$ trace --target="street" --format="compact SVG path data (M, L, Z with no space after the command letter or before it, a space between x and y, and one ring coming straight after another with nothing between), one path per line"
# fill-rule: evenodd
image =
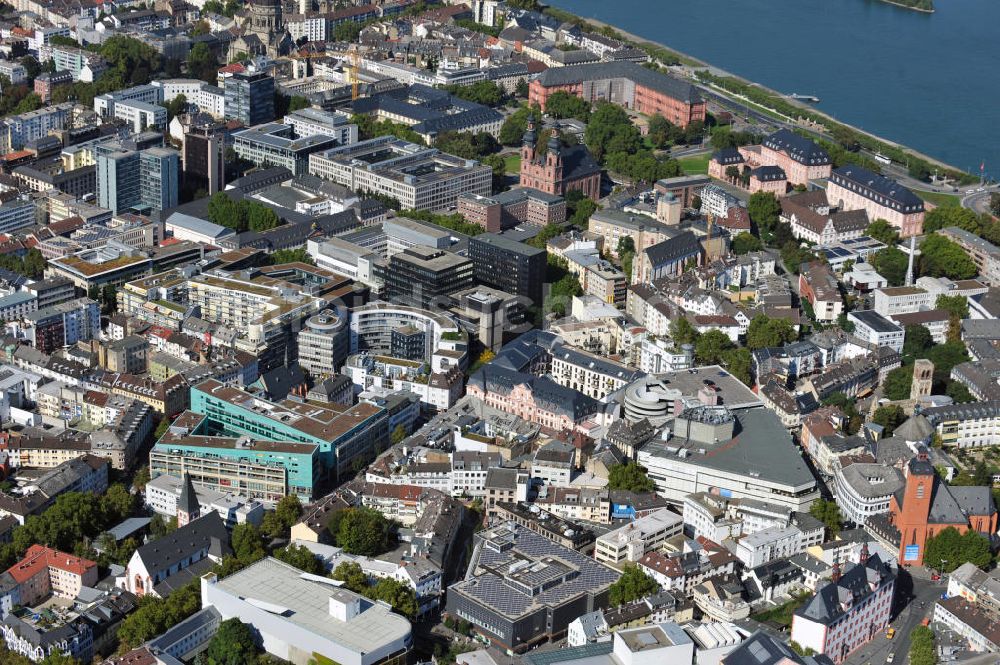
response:
M880 665L885 664L890 653L894 654L893 665L900 665L907 662L909 647L909 637L914 628L920 625L922 620L932 614L934 603L946 589L945 581L932 582L928 579L926 571L916 569L913 576L907 571L902 572L897 579L896 606L894 617L890 624L897 632L892 640L886 638L886 631L882 631L871 641L853 653L844 661L846 665Z

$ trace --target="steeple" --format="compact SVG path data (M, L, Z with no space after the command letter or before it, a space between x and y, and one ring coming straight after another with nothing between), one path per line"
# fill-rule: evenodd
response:
M188 473L184 473L182 489L177 504L177 523L178 527L184 526L197 519L200 515L200 507L193 484Z
M913 286L915 247L915 236L910 236L910 242L909 255L905 283L906 286Z
M534 148L537 138L535 131L534 121L530 118L528 121L526 130L522 138L522 145Z

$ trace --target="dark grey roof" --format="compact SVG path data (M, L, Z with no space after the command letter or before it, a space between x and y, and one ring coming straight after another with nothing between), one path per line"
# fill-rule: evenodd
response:
M878 333L901 332L900 327L876 311L874 310L854 310L849 315L873 330Z
M574 146L562 147L561 152L563 164L563 176L564 180L572 180L596 173L600 172L601 168L593 158L585 145L579 144Z
M926 408L919 413L933 424L954 420L958 421L995 418L1000 417L1000 401L988 401L986 402L974 402Z
M646 248L645 252L653 266L677 261L698 254L701 248L698 238L690 231L684 231L676 236Z
M200 506L189 473L184 473L182 488L177 504L178 511L183 512L190 516L200 513Z
M904 482L900 471L894 467L882 464L862 463L854 463L842 468L841 473L843 479L857 495L866 498L871 498L892 495L903 487ZM876 479L873 483L871 479Z
M741 164L745 161L742 155L737 148L727 147L716 152L712 155L712 159L718 163L725 166L732 165Z
M834 169L831 174L830 181L845 186L857 185L857 191L868 198L875 196L883 198L880 202L895 210L908 213L922 211L924 207L923 201L911 191L894 180L881 175L859 166L853 164Z
M212 511L167 535L145 544L136 550L151 576L168 569L172 566L200 551L207 550L213 546L213 540L217 540L221 545L224 553L229 553L229 535L217 512Z
M625 78L670 97L688 103L698 103L703 100L696 87L689 83L651 70L631 62L608 62L606 63L584 64L568 67L560 67L550 68L542 72L536 80L544 87L572 85L588 81L617 78Z
M965 514L975 516L990 515L996 512L996 507L992 497L991 488L983 486L982 487L970 486L950 486L949 490Z
M785 153L796 162L806 165L820 165L831 164L831 160L827 151L813 141L788 129L781 129L765 139L763 145L774 150Z
M830 582L819 588L814 596L803 606L796 610L796 614L812 621L828 625L841 617L845 612L841 596L846 593L853 600L848 607L854 607L874 592L869 584L874 582L876 590L883 584L888 582L894 577L888 565L881 561L878 554L872 554L865 564L847 564L846 568L839 580Z
M752 170L750 175L764 182L786 180L787 176L785 172L780 166L772 165L765 165Z
M176 572L154 586L154 590L157 595L164 598L168 596L172 593L186 586L194 580L211 571L216 564L213 560L206 557L183 569Z
M786 643L759 630L724 657L726 665L776 665L783 663L791 662L797 665L833 665L833 661L824 655L805 657L800 656L790 649Z
M291 365L282 365L262 374L259 380L261 385L272 400L281 400L286 398L292 389L305 383L305 376L302 369L296 362Z

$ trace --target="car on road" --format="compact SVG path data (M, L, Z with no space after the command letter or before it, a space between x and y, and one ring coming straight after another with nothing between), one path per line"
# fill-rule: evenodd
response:
M975 189L969 189L964 192L967 194L971 194L975 193Z
M933 574L930 579L934 582L940 581L941 577L939 574Z
M885 662L887 665L893 663L894 659L894 652L890 652L887 657Z
M887 630L886 635L886 639L890 639L890 640L894 638L896 632L894 628L891 627Z

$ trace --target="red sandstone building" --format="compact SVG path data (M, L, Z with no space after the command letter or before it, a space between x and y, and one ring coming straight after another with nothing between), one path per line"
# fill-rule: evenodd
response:
M951 526L962 534L971 529L986 535L995 533L997 529L997 513L989 487L961 487L949 486L938 478L925 450L921 448L919 454L909 462L905 470L905 487L890 499L889 519L891 526L886 534L893 542L898 536L898 561L904 565L922 565L926 540Z
M565 196L568 191L578 190L594 201L600 200L601 170L584 145L563 146L555 133L549 140L544 154L538 154L536 147L536 136L533 124L530 124L522 140L520 172L520 183L522 187L530 187L551 195Z
M673 124L683 128L694 122L705 122L706 104L695 86L688 83L643 67L631 62L607 62L563 67L556 67L545 70L529 85L529 104L537 104L544 110L548 97L556 91L562 90L592 103L603 100L649 115L657 114L662 116Z
M760 146L742 146L739 151L747 166L753 169L763 166L776 166L782 168L790 185L806 185L811 180L826 178L831 175L832 161L827 151L813 141L786 129L782 129L768 136Z
M856 165L848 165L832 171L827 186L827 198L830 203L842 210L865 210L870 220L885 219L898 231L901 237L908 237L921 234L925 213L924 202L910 190L891 179Z

